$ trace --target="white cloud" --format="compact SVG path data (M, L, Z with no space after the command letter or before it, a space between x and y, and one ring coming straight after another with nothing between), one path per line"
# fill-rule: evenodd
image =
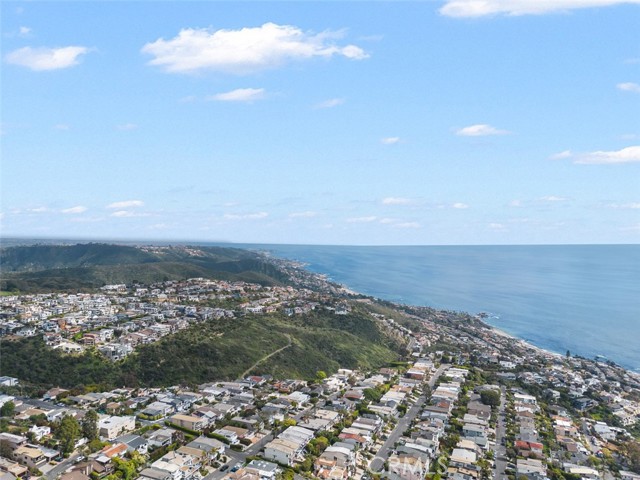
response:
M332 98L319 103L314 106L315 109L321 109L332 108L344 104L346 100L343 98Z
M238 102L250 102L262 99L265 97L265 90L262 88L242 88L226 92L213 95L206 98L206 100L213 101Z
M455 209L468 209L469 207L469 205L464 203L458 202L457 202L452 205L452 207Z
M630 202L632 203L628 203L622 204L613 203L606 205L610 208L619 209L640 209L640 202Z
M413 200L409 198L397 197L387 197L383 199L382 200L381 204L386 205L409 205L413 203Z
M383 218L378 221L382 224L390 224L397 223L397 219L391 218Z
M488 228L492 230L499 231L503 230L506 228L504 224L494 222L488 224Z
M141 213L133 211L127 210L118 210L110 214L111 217L123 218L140 217L146 217L150 215L147 213Z
M577 155L575 157L574 163L579 164L617 164L636 163L640 162L640 146L631 146L615 151L598 151Z
M438 10L443 15L451 17L476 17L502 15L514 16L532 14L541 14L566 11L577 9L595 7L601 7L624 4L640 4L640 0L446 0L446 4Z
M37 47L39 48L25 47L21 48L9 53L5 57L6 62L12 64L22 66L30 69L34 71L44 71L68 68L78 64L80 56L86 54L90 50L86 47L76 46L68 46L59 48Z
M266 218L269 214L266 212L256 212L258 213L243 214L237 215L239 214L225 214L224 217L225 219L234 220L254 220Z
M401 223L397 223L393 225L394 227L399 228L420 228L421 225L417 222L405 222Z
M259 27L248 27L237 30L182 29L176 37L168 40L161 38L143 46L142 52L154 56L148 64L162 67L165 71L175 73L191 73L203 70L217 71L235 74L249 74L279 66L289 62L308 59L316 57L329 58L338 55L355 61L369 57L361 48L354 45L338 46L334 41L343 37L345 32L332 32L328 31L316 34L303 31L296 26L266 23Z
M19 28L18 35L22 37L27 37L31 35L32 29L28 27L24 26L20 26Z
M517 208L522 206L522 201L517 199L516 200L512 200L509 204L510 207L514 207Z
M509 131L505 130L498 129L492 126L485 124L477 124L458 129L456 132L457 135L462 136L482 136L501 135L505 135L510 133Z
M76 206L61 210L61 213L66 214L80 214L85 212L89 209L88 208L84 206Z
M122 131L130 131L135 130L139 127L138 126L137 124L129 123L125 123L127 124L122 124L116 125L116 129Z
M347 218L346 221L348 223L368 223L373 222L377 220L377 216L365 216L363 217L355 217Z
M67 124L57 124L53 127L55 130L66 131L70 130L70 126Z
M296 212L289 214L289 218L312 218L318 216L317 212L311 211L307 211L303 212Z
M566 150L552 155L549 158L553 160L556 160L569 158L573 156L573 154L570 150Z
M565 197L558 196L552 195L548 196L539 197L541 198L539 200L547 202L562 202L567 200L567 198Z
M44 213L49 211L51 210L47 207L41 206L42 207L38 207L27 209L26 211L30 213Z
M387 145L393 145L399 143L401 139L399 138L401 137L386 137L381 139L381 143Z
M631 82L628 82L624 83L620 83L615 86L620 90L636 93L640 93L640 84Z
M139 200L128 200L126 201L122 201L114 202L106 206L107 209L118 209L120 210L128 208L136 207L140 207L144 205L144 202Z

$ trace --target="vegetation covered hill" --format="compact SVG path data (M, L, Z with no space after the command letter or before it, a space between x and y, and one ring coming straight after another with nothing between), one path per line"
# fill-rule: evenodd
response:
M239 249L216 247L139 247L94 243L71 245L41 245L9 247L0 249L0 290L26 292L24 293L69 290L88 290L112 283L151 283L164 280L178 280L193 277L200 277L233 280L241 280L263 284L280 284L286 282L286 276L257 253Z
M332 372L340 368L375 368L396 360L403 345L387 336L365 310L356 308L348 315L340 316L324 311L318 311L302 316L287 317L281 315L253 316L204 322L164 338L153 344L140 347L123 361L112 363L96 352L89 351L79 356L65 355L46 347L40 338L2 340L2 374L18 377L23 381L43 387L58 386L71 388L95 384L118 386L196 384L219 379L235 379L272 352L283 349L256 366L252 373L272 374L280 378L313 378L318 370Z

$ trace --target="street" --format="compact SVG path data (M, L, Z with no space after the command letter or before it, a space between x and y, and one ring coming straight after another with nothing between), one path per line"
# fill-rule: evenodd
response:
M369 468L374 472L379 472L383 469L384 462L388 459L395 444L410 425L413 420L420 411L426 400L426 395L423 393L415 403L399 421L394 429L389 435L385 442L378 452L376 456L371 462ZM436 381L444 370L450 366L445 364L440 366L428 383L429 388L433 388Z
M496 431L495 465L494 480L499 480L504 478L507 463L506 456L506 447L501 443L506 437L506 421L505 417L506 397L506 389L503 385L501 388L501 401L498 413L498 419Z

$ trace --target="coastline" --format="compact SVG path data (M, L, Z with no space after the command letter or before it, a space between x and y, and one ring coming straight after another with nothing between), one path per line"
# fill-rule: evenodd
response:
M443 310L426 305L418 305L387 300L377 297L356 291L345 284L331 279L330 274L326 273L315 272L309 269L310 264L278 257L282 261L289 262L295 268L302 270L309 275L313 276L324 282L332 285L348 296L361 296L370 298L376 300L388 301L396 306L407 306L419 308L432 308L436 310ZM478 314L474 314L469 312L464 312L473 317L485 327L494 334L518 343L523 347L533 351L540 355L550 358L558 359L564 357L563 353L556 352L536 345L522 338L507 332L495 326L490 324ZM623 370L636 379L640 380L640 366L638 371L621 365L606 357L606 361L610 361L617 367ZM580 355L573 357L598 362L595 360L582 357Z

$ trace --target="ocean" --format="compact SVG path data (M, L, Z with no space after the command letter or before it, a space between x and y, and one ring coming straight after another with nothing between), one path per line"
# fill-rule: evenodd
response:
M285 245L236 245L242 247L268 251L278 257L305 262L309 270L326 275L332 280L364 294L395 302L474 313L487 312L489 316L486 321L497 328L547 350L563 354L567 351L589 358L602 356L628 369L640 371L640 245L488 246L417 246L403 247L317 246Z

